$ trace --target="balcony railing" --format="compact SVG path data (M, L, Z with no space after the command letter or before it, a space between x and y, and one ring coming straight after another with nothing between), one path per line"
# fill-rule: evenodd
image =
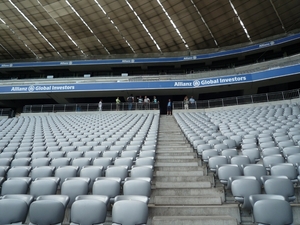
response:
M79 112L100 111L99 107L98 108L98 103L79 103L77 104L56 104L34 105L25 105L23 108L23 113L35 113L56 112ZM101 111L120 111L141 110L158 110L159 108L159 104L157 103L146 103L148 104L142 103L121 103L117 105L116 103L102 103L102 109Z
M13 112L11 108L0 108L0 116L10 116L14 113Z
M189 104L189 109L202 109L219 107L230 106L248 104L253 104L257 103L270 102L284 100L288 100L300 98L300 89L296 89L294 90L293 90L278 92L259 94L254 95L242 96L226 98L219 98L219 99L196 101L195 105L193 105ZM184 109L184 105L183 101L174 101L173 104L173 109Z

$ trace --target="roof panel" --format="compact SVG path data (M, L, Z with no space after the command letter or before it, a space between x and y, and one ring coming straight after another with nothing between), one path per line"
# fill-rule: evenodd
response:
M181 38L157 1L140 1L132 0L122 1L100 0L63 0L59 1L47 0L26 0L18 1L14 0L12 5L9 1L0 1L0 19L6 24L0 23L0 60L11 60L13 55L16 59L35 58L35 54L39 57L45 58L50 57L58 57L57 51L64 57L81 57L83 52L87 55L107 55L105 48L112 54L148 53L159 53L159 47L162 52L186 51L182 38L184 39L191 50L198 50L216 47L215 39L220 47L243 43L250 43L228 0L195 0L191 1L173 0L159 0L181 34ZM258 0L245 1L231 0L239 16L253 41L292 31L300 29L300 19L299 15L300 5L298 1L275 0L264 1ZM13 5L13 4L33 23L31 25Z

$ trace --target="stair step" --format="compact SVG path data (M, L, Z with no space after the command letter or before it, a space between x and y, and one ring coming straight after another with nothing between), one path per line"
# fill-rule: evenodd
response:
M157 154L156 159L157 160L172 159L194 159L194 156L192 155L174 156L171 157L167 155L163 155Z
M156 167L195 167L199 166L198 162L192 161L194 162L180 162L182 163L177 162L171 163L173 162L162 162L156 161L155 164Z
M181 205L179 206L186 205L221 205L222 203L221 197L207 196L155 196L154 200L154 204L157 205Z
M156 163L188 163L197 162L198 165L198 163L194 158L190 159L174 159L170 158L168 159L156 159Z
M207 181L213 183L213 177L209 176L180 176L176 175L178 176L155 176L155 182L192 182L203 181Z
M223 188L180 188L158 189L157 190L156 188L152 190L151 195L152 196L188 196L186 197L195 196L206 196L206 197L210 196L221 197L223 203L225 199L225 194Z
M158 176L167 176L165 177L172 176L193 176L191 177L196 176L203 176L203 170L202 170L198 168L197 168L198 170L182 171L155 171L155 175Z
M193 152L177 152L171 153L169 152L159 153L157 151L156 156L166 156L170 158L177 156L189 156L196 157L196 154Z
M240 214L238 204L227 204L225 205L217 205L189 206L149 206L149 213L148 215L149 219L148 224L152 224L152 218L161 216L165 217L175 217L174 221L170 218L169 221L176 223L177 219L177 215L183 215L186 217L191 217L195 216L199 217L208 216L213 218L220 217L220 223L202 223L208 225L214 225L219 224L223 225L223 218L229 216L233 218L236 218L238 223L240 222ZM199 220L196 224L201 224L201 220ZM189 224L184 222L180 224L181 225ZM157 224L162 225L163 223L155 223Z
M237 225L238 223L236 219L230 216L154 216L152 221L152 225L214 225L218 224L223 225Z
M158 181L155 183L155 187L158 188L209 188L213 185L210 184L212 183L207 181L189 182L162 182Z
M169 152L176 151L194 151L191 147L182 145L175 145L169 144L171 145L167 144L169 145L163 145L165 146L159 145L157 146L157 150L160 151L160 150L165 151L171 151Z
M193 150L193 149L184 148L180 147L181 148L174 147L173 149L169 147L161 148L158 147L157 150L157 154L171 154L178 153L176 154L181 153L192 153L196 154Z
M203 172L203 168L198 166L181 166L183 167L175 166L155 166L155 170L158 171L178 171L176 172L185 171L196 171L198 170Z

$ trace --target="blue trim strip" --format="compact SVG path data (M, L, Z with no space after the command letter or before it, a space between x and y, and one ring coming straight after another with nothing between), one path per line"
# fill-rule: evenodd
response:
M276 78L293 75L296 75L300 73L300 64L296 65L279 68L276 68L265 71L240 75L223 76L196 80L163 81L141 82L113 82L93 83L71 84L73 83L51 84L27 85L5 86L0 86L0 94L7 94L30 93L58 93L71 92L104 91L138 90L163 89L182 89L197 88L213 86L228 85L242 83L255 82L263 80Z

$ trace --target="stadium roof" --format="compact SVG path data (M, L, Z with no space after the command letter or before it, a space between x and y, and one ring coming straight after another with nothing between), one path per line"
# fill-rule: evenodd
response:
M115 0L6 0L0 2L0 60L4 61L29 59L34 60L49 60L55 59L60 60L68 58L90 58L95 56L110 57L121 54L141 56L180 52L184 53L206 49L215 49L233 45L250 43L277 35L285 35L300 28L300 5L298 0L251 0L244 1L236 0Z

